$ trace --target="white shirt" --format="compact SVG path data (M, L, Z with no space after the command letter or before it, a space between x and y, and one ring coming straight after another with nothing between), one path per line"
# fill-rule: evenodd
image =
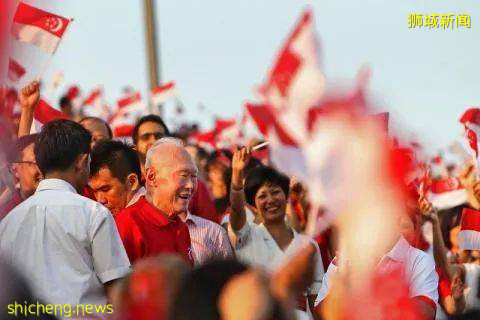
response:
M465 277L465 282L466 288L464 292L466 303L466 309L469 310L477 308L480 308L480 298L477 297L479 292L478 292L480 284L480 265L475 264L471 263L466 263L468 264L463 264L466 272Z
M433 258L429 255L420 250L413 247L401 236L396 244L387 254L382 257L378 266L379 270L391 270L399 266L403 267L405 278L409 286L409 293L410 297L418 297L422 296L431 299L433 302L438 303L438 276L435 270L435 264ZM318 294L315 304L318 305L328 294L331 284L332 277L338 268L331 262L323 279L322 286Z
M146 190L144 186L140 187L129 202L126 206L127 207L131 206L137 202L142 196L146 195Z
M103 284L122 277L129 272L130 264L111 213L100 204L78 194L72 186L64 180L54 179L47 179L41 181L35 193L10 212L0 224L0 253L6 261L14 266L27 278L35 294L46 303L77 305L106 305Z
M229 223L228 230L229 237L238 259L246 263L263 267L271 271L275 271L291 257L297 254L298 251L310 243L314 245L316 249L315 260L315 264L314 281L312 285L308 290L308 294L316 294L320 288L321 283L324 272L321 255L317 244L311 237L298 233L292 229L294 237L286 249L283 252L263 224L257 225L253 223L246 222L244 226L239 231L234 231Z
M195 265L201 265L213 259L224 259L233 258L233 252L226 231L219 225L213 222L195 215L187 213L187 216L181 221L185 222L188 228L190 236L193 255Z

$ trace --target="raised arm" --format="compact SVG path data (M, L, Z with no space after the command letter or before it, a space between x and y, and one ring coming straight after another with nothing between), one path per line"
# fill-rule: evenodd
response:
M251 148L243 148L234 152L232 163L232 175L231 184L230 201L231 205L230 222L231 226L233 230L239 230L245 225L246 221L245 204L246 204L244 190L244 170L250 159L251 155Z
M21 137L30 134L30 131L33 120L35 108L40 98L40 83L37 81L33 81L27 85L27 86L20 90L18 98L20 103L21 109L21 113L18 132L18 137Z
M449 262L447 255L448 251L446 247L443 239L439 221L437 213L426 199L422 198L420 201L420 208L424 217L432 223L433 239L433 251L435 263L437 267L442 268L445 272L449 280L452 280L455 273L459 271L458 266Z

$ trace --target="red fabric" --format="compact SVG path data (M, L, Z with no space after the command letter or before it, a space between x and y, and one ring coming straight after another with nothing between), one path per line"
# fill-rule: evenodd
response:
M303 295L297 297L297 301L296 309L306 312L307 310L307 297Z
M444 299L446 297L451 295L451 283L443 269L436 267L436 270L439 277L439 282L438 289L439 297Z
M470 230L480 232L480 211L468 208L463 208L462 212L461 223L461 230Z
M50 33L60 38L61 38L67 27L70 21L70 20L61 16L50 13L26 4L21 1L17 8L14 18L14 23L29 25L37 27Z
M9 202L2 206L0 206L0 219L3 219L9 212L23 201L19 192L17 189L12 198Z
M94 193L92 187L91 189L88 185L83 189L82 194L83 196L95 201L97 201L97 200Z
M216 215L216 210L211 196L206 185L203 181L199 180L198 181L197 189L191 200L189 204L189 208L188 209L190 213L209 220L216 223L220 223L219 222L220 217Z
M324 270L327 270L332 260L329 253L329 243L331 235L331 228L329 228L323 232L316 237L315 240L319 246L320 252L322 259Z
M418 297L414 297L414 299L419 299L417 300L423 301L430 305L435 311L436 314L436 305L435 301L429 298L430 297L422 296L416 296Z
M36 107L35 108L34 114L34 118L41 123L44 124L57 119L68 119L68 117L63 113L55 109L51 106L44 100L40 99Z
M124 245L125 249L132 264L137 260L144 257L154 256L163 253L171 253L178 254L187 262L193 265L193 258L191 252L191 242L187 226L177 217L170 219L162 212L146 201L145 197L141 197L138 202L133 205L122 210L115 218L116 224Z

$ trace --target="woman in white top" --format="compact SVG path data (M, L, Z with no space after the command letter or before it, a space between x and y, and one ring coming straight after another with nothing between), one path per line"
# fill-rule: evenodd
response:
M234 153L232 164L231 192L230 196L231 206L230 222L228 228L229 236L238 258L245 263L264 267L268 270L274 271L290 257L296 254L298 250L309 244L313 244L316 248L314 272L314 281L303 296L299 298L297 309L297 319L308 319L306 310L313 307L316 295L321 285L324 271L318 246L311 237L297 233L287 225L285 220L289 186L289 178L269 167L258 167L252 170L244 180L244 170L251 156L250 148L244 148ZM263 223L257 225L247 221L245 210L246 202L256 209L257 213L262 217Z

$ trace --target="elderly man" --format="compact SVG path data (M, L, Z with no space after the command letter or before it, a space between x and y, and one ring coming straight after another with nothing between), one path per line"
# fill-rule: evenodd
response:
M195 217L188 213L188 204L196 190L198 170L193 160L179 139L171 138L162 138L154 144L147 153L145 168L145 181L146 195L141 197L135 204L125 209L115 216L116 223L128 255L132 262L143 257L156 255L160 253L177 253L188 262L198 264L213 258L225 258L233 255L230 247L226 233L220 226L199 217Z

